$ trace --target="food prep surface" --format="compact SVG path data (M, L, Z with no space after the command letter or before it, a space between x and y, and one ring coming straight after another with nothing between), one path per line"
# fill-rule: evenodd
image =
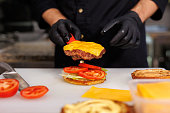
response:
M49 91L46 95L41 98L37 99L26 99L20 96L19 92L19 90L15 96L8 98L0 98L0 111L3 113L60 113L61 108L66 104L70 104L75 103L86 100L89 100L86 98L82 98L81 95L82 95L89 89L93 86L101 88L120 89L129 89L128 84L128 82L132 79L131 77L131 73L136 70L138 69L136 68L105 68L108 70L107 73L106 80L104 83L95 85L88 86L84 86L71 84L68 83L63 80L62 76L60 76L62 69L46 68L16 68L16 70L30 85L31 86L44 85L48 87ZM4 77L0 76L1 80ZM138 68L141 69L145 69L143 68Z

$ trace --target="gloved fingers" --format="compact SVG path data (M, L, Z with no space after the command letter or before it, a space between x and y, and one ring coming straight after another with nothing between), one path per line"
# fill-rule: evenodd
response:
M123 46L127 44L128 44L132 37L132 30L131 32L130 27L127 33L124 37L125 38L122 38L116 46Z
M116 20L114 20L110 22L101 30L101 34L103 35L112 28L116 25L120 23L120 21Z
M75 38L76 40L80 40L81 36L81 34L79 28L74 24L70 21L68 21L66 25L68 26L66 27L70 30L68 31L72 31L71 32Z
M81 38L81 34L80 30L76 27L73 27L72 30L74 36L76 40L80 40Z
M65 23L60 23L62 24L58 24L57 30L60 34L60 35L66 43L67 42L68 42L71 36L67 28L66 27Z
M131 48L135 48L137 40L136 36L138 35L136 34L135 30L133 30L133 34L132 34L131 38L127 44L121 47L123 49Z
M140 44L140 33L137 29L137 36L136 36L137 38L135 46L136 49Z
M118 42L123 39L126 35L128 31L128 27L126 26L121 25L123 26L118 32L112 39L110 42L110 46L115 46L120 43Z
M61 46L64 46L65 45L65 41L64 43L63 39L58 32L54 29L52 29L51 31L50 29L50 33L49 31L51 41L55 44L57 44Z

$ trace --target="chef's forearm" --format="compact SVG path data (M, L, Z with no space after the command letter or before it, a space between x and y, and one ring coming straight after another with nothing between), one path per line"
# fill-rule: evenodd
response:
M140 0L137 5L133 8L131 10L136 12L139 16L142 22L146 21L149 17L150 17L157 11L158 7L155 3L156 2L154 2L151 0Z
M51 26L55 23L60 19L66 19L66 18L59 10L55 8L53 8L46 10L42 15L43 19Z

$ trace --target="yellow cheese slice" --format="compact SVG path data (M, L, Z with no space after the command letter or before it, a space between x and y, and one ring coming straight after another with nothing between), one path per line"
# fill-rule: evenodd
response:
M92 42L78 41L72 41L74 42L69 43L71 44L65 45L63 49L66 50L70 50L71 51L77 49L90 53L96 56L99 56L101 52L104 48L104 47L99 44L95 43L96 42Z
M146 98L159 99L170 99L170 82L159 82L155 83L149 83L141 84L137 84L137 88L139 95Z
M138 94L139 96L151 98L152 97L150 93L149 95L149 93L145 87L141 84L138 84L137 86Z
M139 95L145 98L148 98L152 100L146 101L142 101L138 103L135 104L137 104L136 106L140 107L140 111L141 109L143 113L170 113L170 105L168 101L170 101L167 99L170 99L170 82L159 82L155 83L149 83L141 84L137 84L137 91ZM160 101L156 101L156 99L163 99ZM154 98L155 100L154 102L153 100ZM165 101L163 100L164 98L165 100Z
M130 101L132 100L131 95L129 90L112 89L104 88L99 88L92 86L87 92L82 95L82 97L90 98L99 99L108 99L116 101Z

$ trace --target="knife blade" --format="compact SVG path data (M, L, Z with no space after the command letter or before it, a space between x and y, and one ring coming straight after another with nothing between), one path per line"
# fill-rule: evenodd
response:
M8 64L4 62L0 62L0 75L2 75L6 78L8 78L15 79L19 81L19 91L21 91L21 90L26 88L30 86L16 71Z

